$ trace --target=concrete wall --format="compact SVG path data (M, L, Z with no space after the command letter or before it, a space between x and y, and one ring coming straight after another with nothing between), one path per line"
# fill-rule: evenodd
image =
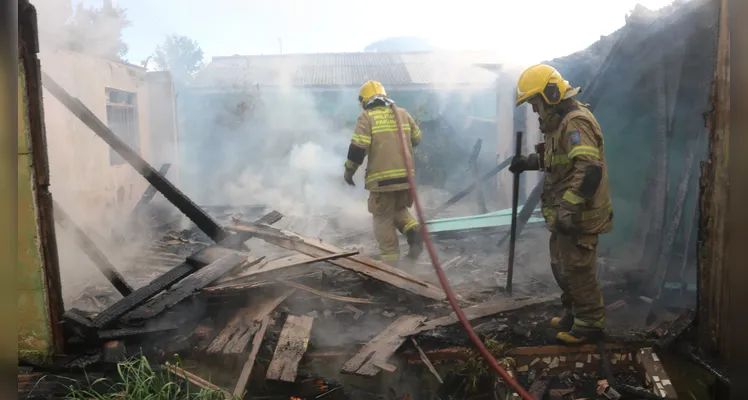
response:
M93 133L50 94L44 91L45 121L48 140L51 177L51 189L57 200L76 221L79 225L105 227L127 216L149 184L128 164L110 165L110 148L105 142ZM102 121L107 122L107 88L133 93L136 97L137 128L140 154L157 169L164 162L172 162L168 177L178 177L177 141L173 90L170 75L165 72L149 73L141 68L65 51L47 51L40 55L42 69L72 95L80 100Z
M178 140L176 116L176 107L174 99L174 88L171 74L166 71L147 72L146 81L148 87L150 144L150 156L147 160L157 168L164 163L171 163L175 172L179 163L178 148ZM178 173L166 174L174 184L178 185Z

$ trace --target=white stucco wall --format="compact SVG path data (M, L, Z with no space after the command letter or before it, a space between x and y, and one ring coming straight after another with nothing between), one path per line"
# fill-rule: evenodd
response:
M109 146L71 113L45 89L44 94L44 108L51 176L51 190L56 199L79 224L100 226L115 223L133 208L148 184L129 164L111 165ZM106 89L111 88L136 94L139 153L146 161L159 163L165 162L169 154L174 154L172 162L176 163L176 151L168 152L161 149L157 152L152 148L153 139L151 129L152 120L149 88L145 69L66 51L45 51L40 56L42 70L75 97L82 101L97 117L106 123ZM157 134L171 139L165 141L176 146L176 133L161 130ZM124 193L122 201L118 201L117 191L121 189ZM177 165L172 165L168 176L177 171ZM154 168L158 168L161 164L154 164Z

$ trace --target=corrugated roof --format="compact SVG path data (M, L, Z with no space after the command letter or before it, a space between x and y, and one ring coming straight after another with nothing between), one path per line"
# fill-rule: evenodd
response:
M196 78L195 86L206 87L222 87L248 84L266 86L357 86L369 79L377 80L388 86L413 85L470 85L489 86L496 80L495 74L472 64L493 58L485 53L446 52L430 53L394 53L362 52L360 53L337 53L214 57L212 61Z

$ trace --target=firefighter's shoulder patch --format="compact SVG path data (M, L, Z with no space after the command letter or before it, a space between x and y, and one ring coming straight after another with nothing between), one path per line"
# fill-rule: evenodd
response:
M576 130L569 133L569 138L571 146L576 146L580 144L581 144L581 136L579 131L577 130Z

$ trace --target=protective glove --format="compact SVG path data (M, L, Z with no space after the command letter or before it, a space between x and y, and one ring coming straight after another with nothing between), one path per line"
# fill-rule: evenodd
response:
M344 175L344 179L347 184L351 186L355 186L355 184L353 181L353 176L355 172L356 171L346 168L345 171Z
M521 173L525 171L532 170L538 170L539 168L537 154L532 154L528 156L513 157L510 165L509 170L512 173Z
M565 235L572 235L576 233L576 228L574 225L573 218L576 213L572 208L559 207L556 214L555 229L558 233Z

